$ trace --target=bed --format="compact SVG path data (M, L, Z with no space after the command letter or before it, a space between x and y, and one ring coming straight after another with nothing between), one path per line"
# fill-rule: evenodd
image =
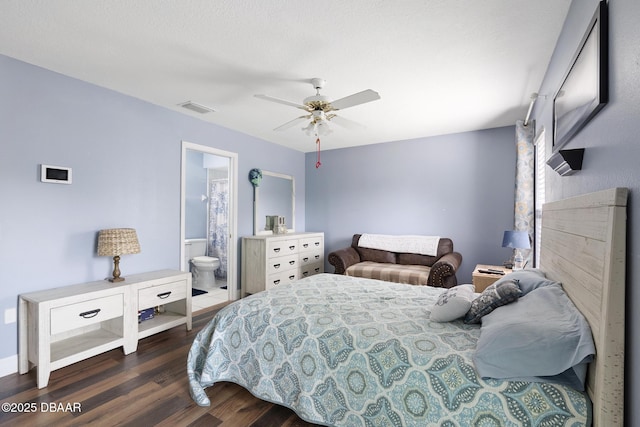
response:
M623 424L624 334L624 286L626 189L612 189L544 205L541 268L549 279L559 282L591 327L597 356L589 365L586 392L555 382L535 382L481 377L475 369L474 356L481 331L481 326L460 321L432 322L430 310L445 290L328 274L321 274L245 298L222 309L197 336L189 353L187 368L191 396L202 407L210 404L206 389L222 381L238 383L259 398L291 408L304 420L322 425L351 426L387 425L404 426L529 425L614 426Z

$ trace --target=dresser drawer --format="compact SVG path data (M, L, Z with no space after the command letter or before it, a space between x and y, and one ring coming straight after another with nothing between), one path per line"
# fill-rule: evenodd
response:
M308 252L302 253L299 256L300 265L303 269L306 265L313 263L323 262L323 255L321 251L315 250L317 251L312 252Z
M141 310L165 304L186 298L187 294L187 287L185 281L176 282L139 289L138 294L138 310Z
M317 236L315 237L308 237L300 239L300 252L315 251L319 250L322 251L323 249L323 236Z
M318 263L314 263L306 265L301 268L301 271L300 278L303 278L318 274L323 272L323 263L321 262L316 262Z
M295 270L285 271L278 273L269 275L267 278L267 281L265 289L270 289L277 286L290 283L298 279L299 278L298 273L298 269Z
M274 256L281 256L291 254L298 253L298 246L299 242L298 239L288 239L282 240L268 241L267 248L267 258L270 258Z
M122 294L93 299L60 307L52 308L50 312L51 332L52 335L82 327L92 325L107 320L122 316L124 303Z
M292 254L292 255L270 258L267 262L267 273L268 275L292 269L296 269L299 263L298 254Z

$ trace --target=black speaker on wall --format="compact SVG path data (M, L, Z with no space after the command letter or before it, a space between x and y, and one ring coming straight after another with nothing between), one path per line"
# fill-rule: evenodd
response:
M548 159L546 163L555 171L562 176L571 175L582 168L582 165L584 153L584 147L579 149L559 150Z

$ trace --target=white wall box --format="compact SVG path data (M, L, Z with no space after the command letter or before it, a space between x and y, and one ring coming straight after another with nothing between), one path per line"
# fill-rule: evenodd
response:
M187 331L192 329L191 298L191 274L172 270L162 270L153 272L127 276L125 282L113 283L105 280L22 294L19 298L19 372L25 375L32 367L37 366L37 388L46 387L52 371L122 346L125 355L136 351L138 340L185 323ZM150 320L138 324L138 310L161 306L160 313Z

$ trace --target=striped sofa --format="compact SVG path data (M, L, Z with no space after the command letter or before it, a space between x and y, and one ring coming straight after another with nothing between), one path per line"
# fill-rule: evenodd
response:
M360 247L358 243L362 234L354 234L352 240L352 246L331 252L328 256L329 263L334 266L336 274L344 274L352 276L363 277L408 284L450 288L457 285L456 273L462 261L461 254L453 251L453 241L448 238L440 238L436 256L423 255L412 253L399 253L383 250Z

